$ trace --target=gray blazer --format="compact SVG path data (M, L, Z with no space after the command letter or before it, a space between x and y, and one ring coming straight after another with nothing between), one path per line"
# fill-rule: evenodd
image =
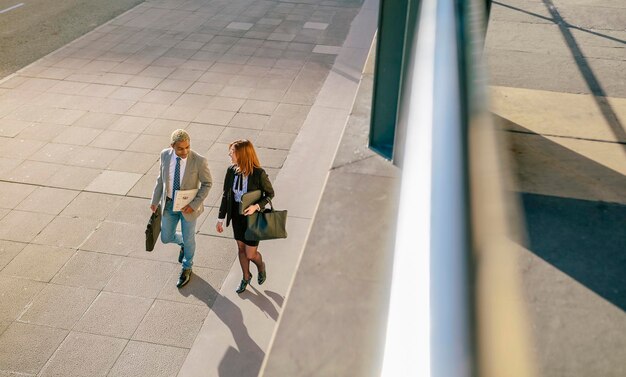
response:
M182 213L187 221L194 221L204 210L204 205L203 203L207 196L212 185L212 180L208 165L207 159L191 150L188 156L183 178L181 184L181 190L199 189L198 193L189 205L194 211L189 214ZM164 203L167 191L167 185L169 181L169 170L171 158L175 155L173 148L167 148L162 151L160 157L160 168L153 194L151 204L156 205L160 202Z

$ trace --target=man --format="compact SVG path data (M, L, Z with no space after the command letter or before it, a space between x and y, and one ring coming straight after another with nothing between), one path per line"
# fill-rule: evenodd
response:
M175 243L181 246L179 253L178 262L182 264L182 269L176 287L181 288L189 282L191 275L196 243L195 242L195 229L197 219L204 210L204 201L207 196L212 185L212 180L206 158L190 150L190 136L185 130L177 129L171 134L171 147L163 150L160 156L160 166L159 173L154 190L150 208L154 213L157 209L158 202L164 201L161 228L161 240L164 244L169 243ZM194 199L179 211L173 211L173 201L176 190L189 190L192 189L199 189ZM181 232L176 232L177 224L181 222Z

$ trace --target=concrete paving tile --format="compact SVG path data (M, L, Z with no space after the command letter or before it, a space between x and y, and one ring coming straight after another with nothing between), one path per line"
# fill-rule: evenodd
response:
M283 89L275 89L257 88L252 91L248 97L248 99L251 99L265 101L281 101L287 91Z
M197 114L203 109L200 107L183 106L171 105L161 114L161 118L172 120L184 121L189 122L196 118Z
M94 231L99 224L99 220L91 220L82 218L57 216L31 241L38 244L70 248L78 248Z
M95 232L94 231L80 248L86 250L121 255L127 255L132 252L145 250L145 225L137 225L125 223L114 223L105 221L99 225ZM144 218L147 219L149 215Z
M100 290L107 284L111 277L121 264L124 258L118 256L91 252L87 252L79 250L56 275L52 280L52 283L56 284Z
M219 96L215 96L209 100L206 104L206 108L211 109L228 111L235 112L239 111L239 110L246 100L238 98L232 98Z
M181 80L194 82L200 78L204 72L203 70L182 68L178 68L168 76L168 79ZM196 42L191 42L194 43Z
M152 77L162 78L162 79L167 77L177 68L171 67L159 66L151 65L141 72L141 76Z
M206 107L209 102L212 98L212 96L208 96L200 94L184 93L174 102L174 106L178 106L191 107L200 110Z
M0 119L0 136L13 138L17 135L23 130L33 124L33 122L23 121L18 120Z
M229 127L225 129L217 140L218 143L230 144L232 142L239 139L246 139L252 141L256 146L256 139L260 131L251 129L239 128L231 128Z
M287 133L268 131L264 130L259 133L255 140L255 145L258 147L262 147L272 149L276 149L289 150L294 141L297 135L293 133Z
M52 327L67 329L71 329L86 311L97 295L99 291L83 288L69 287L49 284L33 299L32 303L24 313L20 316L19 321L21 322L44 325Z
M208 71L198 79L198 82L205 83L222 85L226 85L231 81L229 80L233 79L237 74Z
M115 211L111 212L107 217L106 220L112 222L130 224L142 226L146 225L151 213L149 208L150 200L142 198L123 197L120 202Z
M150 90L140 88L124 87L120 87L111 93L108 97L110 98L126 100L138 100L147 94Z
M158 156L161 151L169 146L170 142L170 135L165 136L161 135L157 136L153 135L140 135L128 148L129 151L148 153L154 154Z
M215 227L219 212L219 208L211 208L211 209L205 221L201 225L198 229L198 233L205 235L208 235L228 239L234 242L233 238L232 225L224 229L223 233L217 233Z
M94 112L98 112L117 114L124 114L137 102L133 100L124 100L118 99L106 98L93 103L92 107L87 110Z
M8 158L0 157L0 177L1 177L5 176L3 175L14 169L18 166L23 162L23 160L17 159L12 159Z
M102 131L98 129L92 128L72 127L65 130L52 140L53 143L58 143L80 145L86 145L92 142Z
M60 134L64 131L69 128L68 126L46 123L34 123L21 131L16 138L33 140L37 140L45 142L49 142Z
M19 159L23 159L27 158L38 150L43 147L45 143L36 140L5 138L0 138L0 157Z
M29 158L31 160L59 164L65 164L82 148L79 146L66 144L50 143L44 146L36 152Z
M115 131L109 130L105 130L96 137L89 145L98 148L103 148L121 150L126 150L131 143L135 140L138 135L137 133Z
M141 102L157 104L166 105L171 105L181 94L181 92L168 91L164 90L154 89L147 94L141 98Z
M84 192L82 192L62 211L61 216L70 217L75 217L98 220L104 220L111 212L115 211L121 200L121 197L112 195Z
M237 113L230 123L229 122L229 127L235 127L260 130L264 129L269 122L270 117L266 115L253 114L241 113Z
M54 276L75 252L75 250L41 245L28 244L0 273L4 275L20 277L45 282L49 282Z
M0 208L13 209L26 198L35 191L36 187L35 186L16 183L6 182L0 182Z
M185 129L190 122L162 119L157 119L153 122L145 129L144 134L160 136L165 136L170 137L173 131L177 129Z
M75 157L67 162L72 165L97 169L106 169L114 159L118 156L120 152L116 150L107 149L88 146L80 148L74 156Z
M160 344L186 348L190 348L201 326L209 311L209 308L205 306L194 305L158 300L157 299L133 336L133 340L145 341Z
M92 83L86 86L85 88L78 92L78 94L83 95L103 98L107 97L119 88L118 86Z
M43 185L47 183L48 181L62 166L57 164L46 163L26 160L19 164L17 167L2 174L3 179L15 182L39 184Z
M215 95L221 91L226 83L222 84L217 83L201 82L195 82L191 87L187 89L187 93L203 95Z
M155 298L159 293L165 283L168 279L175 268L180 268L172 263L168 263L148 260L126 258L120 267L105 287L104 290L106 291L148 298Z
M100 294L74 328L74 330L84 332L115 337L120 338L129 339L137 328L154 301L149 299L105 292L101 292Z
M243 74L236 75L228 81L228 86L240 86L246 88L255 88L259 86L259 82L263 79L261 77L257 77L248 75L241 73ZM245 67L250 67L249 65Z
M12 211L0 220L0 239L14 241L29 242L55 217L51 215L29 212L17 211Z
M122 116L110 125L108 129L111 131L126 132L135 133L139 134L143 132L148 125L154 121L154 118L149 117L133 116Z
M136 197L147 198L151 198L153 193L156 182L157 177L157 173L148 172L138 181L128 193L127 195Z
M211 124L224 126L228 125L235 115L235 112L209 109L201 111L194 120L194 122L199 123Z
M278 105L278 102L253 100L250 99L245 101L245 102L241 109L241 113L248 113L264 115L272 115Z
M48 178L45 183L49 186L78 190L82 190L100 174L102 170L83 167L71 166L60 166L51 177Z
M111 162L107 168L108 170L122 171L134 173L145 174L159 157L152 154L125 151L118 154L118 156Z
M247 99L251 96L250 95L254 90L254 88L244 87L240 86L226 85L218 94L219 96L228 97Z
M273 168L282 168L283 164L287 158L288 151L278 149L260 148L256 148L258 156L260 161L262 161L262 166Z
M165 104L152 103L142 102L138 102L125 113L128 115L144 117L157 117L165 111L169 106Z
M28 90L39 91L43 92L49 89L55 85L60 81L56 80L49 79L31 78L26 78L17 88L21 90Z
M229 29L242 30L249 30L253 25L252 23L240 22L232 22L225 28Z
M125 195L137 182L141 178L141 174L125 172L121 172L108 170L104 171L85 187L86 191L98 192Z
M130 341L107 376L114 377L171 377L176 376L184 361L188 352L188 349L134 341Z
M194 81L188 80L183 80L173 79L168 77L159 83L155 89L155 91L163 91L179 93L183 93L192 85ZM146 102L152 102L153 97L145 97L141 99ZM158 97L161 98L168 99L175 96L174 95L170 95L166 97L162 95ZM167 102L156 102L159 103L165 103ZM167 103L171 104L171 102Z
M233 239L197 234L196 239L197 244L194 259L194 266L203 267L225 271L229 271L233 264L237 258L237 250L236 243ZM214 229L216 221L215 217L208 216L206 220L208 224L212 223Z
M19 323L13 323L0 337L0 365L2 369L9 370L20 373L37 374L45 364L50 357L67 336L68 331L41 326Z
M44 368L40 373L41 377L63 376L67 377L90 376L105 376L114 364L126 345L127 340L83 333L71 332Z
M314 22L306 22L303 27L303 28L307 29L326 30L327 26L328 28L328 23Z
M164 79L160 77L137 76L135 76L129 80L126 85L129 87L133 87L149 89L153 89Z
M50 111L46 116L43 120L47 122L55 124L70 125L72 124L87 112L83 110L65 109L58 108Z
M196 123L192 123L185 129L190 135L193 140L203 140L211 142L216 140L226 127L208 124Z
M3 299L3 303L0 307L0 322L10 322L15 321L38 293L45 287L45 283L13 277L4 276L0 276L0 295Z
M157 298L163 300L181 302L208 307L211 307L217 297L223 281L228 273L227 271L210 268L196 267L195 262L190 282L179 290L176 285L180 272L179 270L173 272Z
M17 255L20 253L27 244L25 243L21 243L9 241L0 240L0 271Z

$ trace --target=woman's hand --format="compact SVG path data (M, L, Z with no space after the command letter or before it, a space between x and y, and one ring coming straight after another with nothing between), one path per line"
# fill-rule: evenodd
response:
M187 214L193 213L192 212L194 211L193 208L188 205L187 205L185 206L180 210L184 213Z
M223 223L222 221L218 221L216 224L216 230L218 233L222 233L223 231Z
M157 209L157 206L155 205L150 205L150 210L151 208L152 213L155 213Z
M257 204L255 204L250 206L245 209L243 214L246 216L248 216L252 214L257 211L260 211L260 206Z

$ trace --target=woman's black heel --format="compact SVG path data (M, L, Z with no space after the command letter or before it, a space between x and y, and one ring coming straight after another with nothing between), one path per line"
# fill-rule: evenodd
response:
M242 279L240 283L240 285L236 291L236 293L241 293L245 291L248 284L250 284L250 283L252 279L252 274L250 274L250 276L248 280Z

